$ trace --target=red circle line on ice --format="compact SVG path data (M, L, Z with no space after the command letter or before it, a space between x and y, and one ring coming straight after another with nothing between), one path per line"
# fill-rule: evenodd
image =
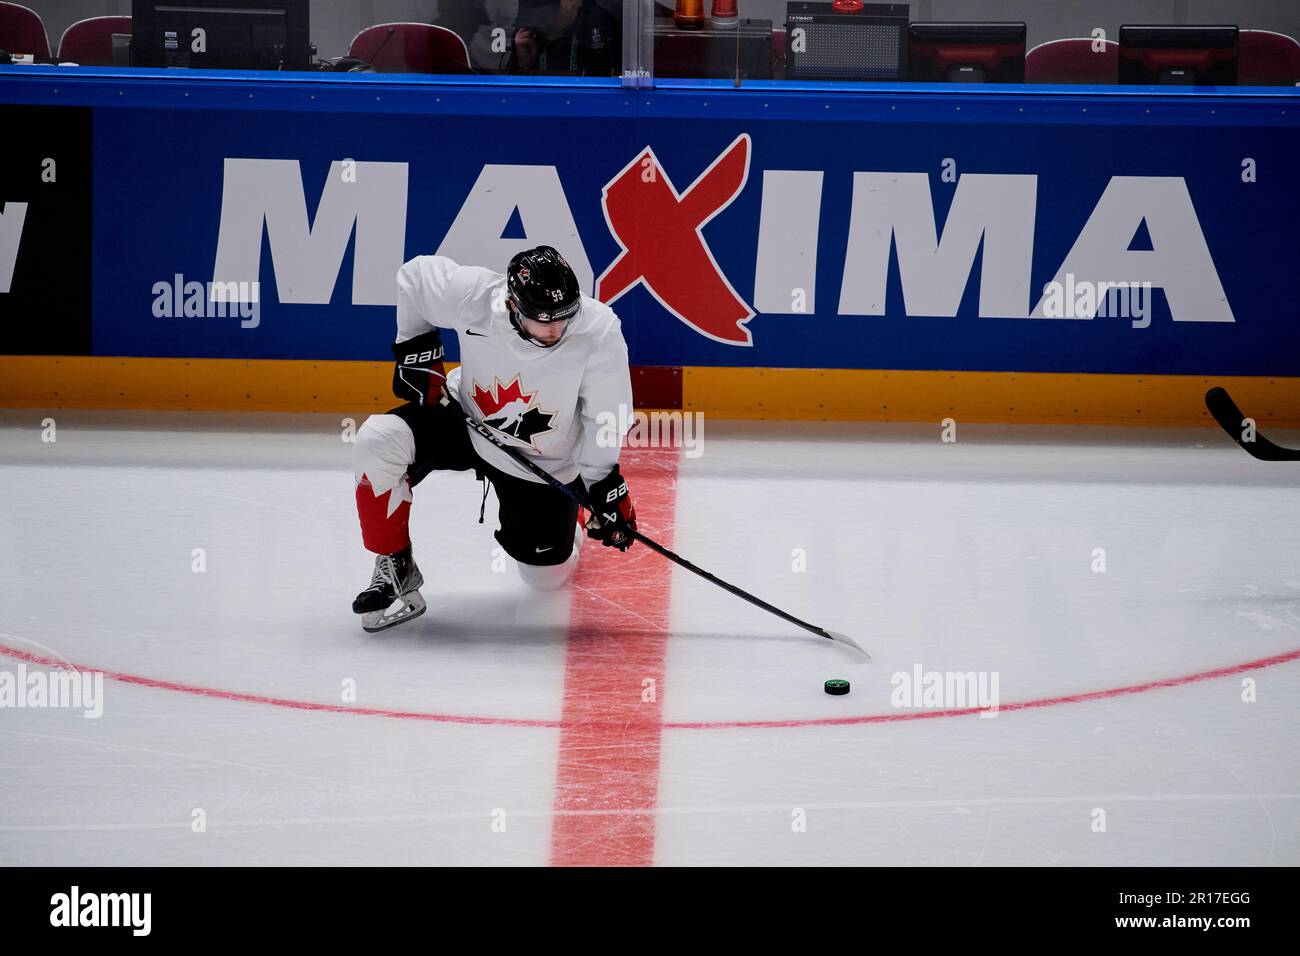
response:
M284 708L348 715L449 723L558 729L565 725L562 720L443 714L347 706L275 697L207 687L96 668L36 654L0 643L0 656L40 666L102 673L107 680L198 696ZM1196 673L1102 690L999 704L998 712L1010 712L1120 697L1225 677L1296 661L1300 656L1299 648L1268 657ZM769 720L703 721L665 721L660 726L667 730L706 730L858 725L968 716L980 713L980 708L925 711L904 711L882 714L836 717Z

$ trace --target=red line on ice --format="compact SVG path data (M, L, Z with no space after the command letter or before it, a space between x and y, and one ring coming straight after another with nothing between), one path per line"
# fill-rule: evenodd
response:
M516 718L443 714L357 707L296 700L220 689L114 671L36 654L6 645L0 645L0 655L25 662L53 668L71 668L78 671L102 673L106 680L193 695L239 702L355 716L367 716L452 723L551 728L559 727L559 721Z
M639 544L623 555L588 539L575 579L571 606L550 861L557 866L644 866L652 864L662 728L662 690L667 645L672 564ZM643 532L671 548L676 496L677 454L624 453L620 465L630 487Z
M564 722L557 720L447 714L343 706L225 690L113 671L32 653L12 646L0 644L0 656L52 668L71 668L81 671L102 673L107 680L204 697L294 709L348 715L465 724L559 729ZM1000 704L1000 711L1018 711L1118 697L1216 679L1300 660L1300 648L1281 654L1202 672L1103 690ZM764 728L789 728L887 723L916 720L977 715L979 709L962 709L837 717L778 720L663 722L661 728L671 730L698 730ZM605 717L593 718L593 723L608 722Z
M1274 656L1179 677L1161 679L1110 689L1000 704L998 711L1017 711L1124 696L1224 677L1294 661L1300 658L1300 648ZM904 711L887 714L828 718L746 721L674 722L664 724L666 729L717 729L795 727L849 725L883 723L976 715L982 712L982 707L928 711Z

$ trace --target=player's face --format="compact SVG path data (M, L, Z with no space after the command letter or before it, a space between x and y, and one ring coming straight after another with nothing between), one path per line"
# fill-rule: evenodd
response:
M567 320L562 320L543 323L521 316L521 323L526 333L546 347L550 347L558 343L563 335L568 323Z
M556 345L562 338L571 319L563 319L546 322L537 321L526 316L511 296L506 298L507 307L523 332L532 338L535 343L544 348L550 348Z

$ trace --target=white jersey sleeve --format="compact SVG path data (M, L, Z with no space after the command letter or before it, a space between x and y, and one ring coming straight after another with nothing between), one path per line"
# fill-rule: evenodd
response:
M491 307L492 283L500 277L486 268L459 265L447 257L430 255L417 257L405 263L397 272L397 342L403 342L435 327L463 332L475 324L472 317L489 314Z
M633 412L628 351L619 320L613 317L592 354L584 371L579 391L579 413L582 423L582 443L577 456L580 475L588 486L606 477L618 462L621 442Z

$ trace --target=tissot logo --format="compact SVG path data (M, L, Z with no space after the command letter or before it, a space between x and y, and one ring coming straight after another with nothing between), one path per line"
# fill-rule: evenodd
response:
M750 187L751 136L742 132L680 191L672 178L694 170L669 170L648 144L605 184L601 198L606 224L621 250L597 278L580 239L571 204L588 200L567 195L555 166L485 165L440 242L421 236L416 245L465 263L505 263L536 240L500 237L515 214L569 240L560 243L583 288L611 304L640 284L676 319L719 344L753 345L749 322L757 314L833 313L843 316L955 317L978 261L978 317L1066 321L1094 319L1095 311L1055 316L1043 290L1067 277L1097 287L1120 282L1161 290L1174 322L1230 323L1235 320L1186 181L1180 176L1112 176L1084 220L1065 225L1078 233L1053 275L1033 275L1041 181L1056 194L1070 185L1063 174L965 173L940 183L938 172L855 170L847 187L847 170L761 169L757 222L742 224L757 237L753 264L721 266L706 236L707 226ZM300 168L295 160L227 159L214 281L256 281L265 231L282 303L329 304L347 248L353 244L352 304L396 304L392 276L403 261L409 168L405 163L356 164L366 174L344 189L332 168L313 219L309 218ZM826 198L848 208L848 237L832 242L820 219ZM902 301L888 301L891 261L896 259ZM952 196L942 223L936 213L936 193L941 187ZM848 193L826 197L826 181ZM1139 233L1147 238L1143 248L1132 248Z

